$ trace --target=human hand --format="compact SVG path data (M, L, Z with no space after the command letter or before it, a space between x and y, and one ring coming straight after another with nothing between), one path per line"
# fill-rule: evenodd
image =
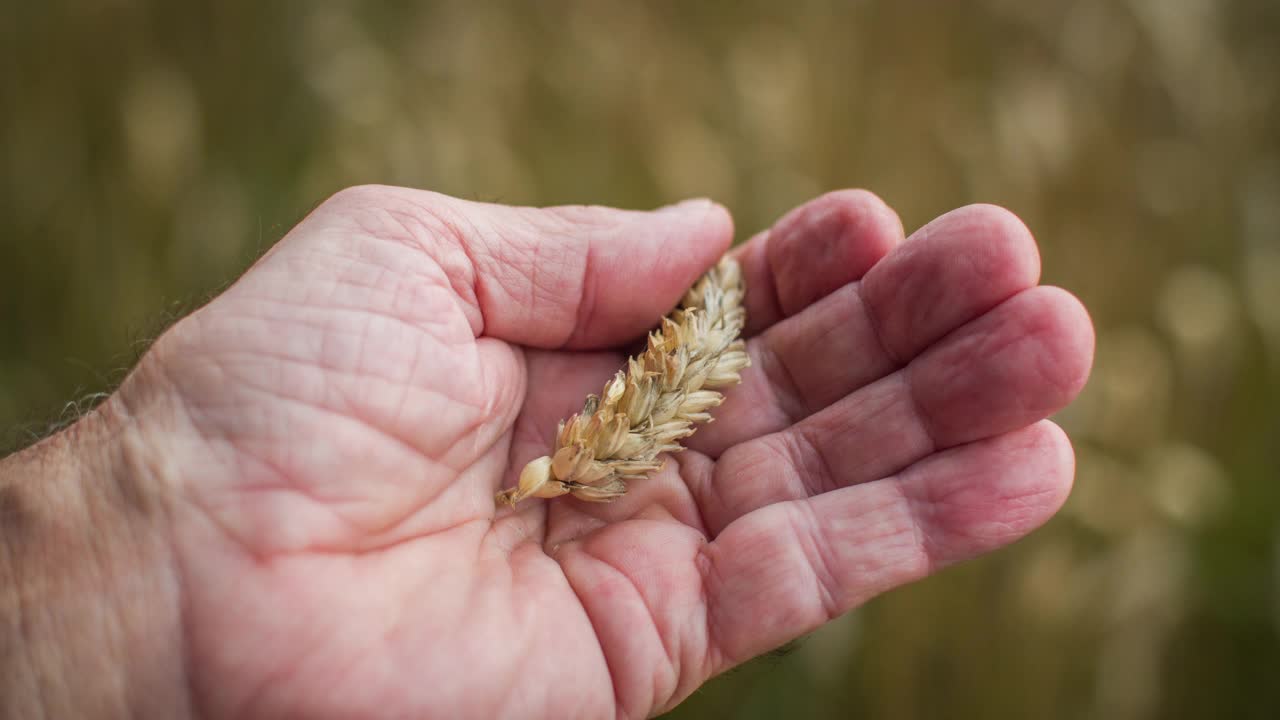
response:
M534 209L478 204L413 190L368 187L344 191L318 208L229 290L163 335L111 403L131 428L126 465L163 507L176 584L190 709L208 717L641 717L668 710L713 675L821 625L874 595L1019 538L1056 512L1071 485L1072 453L1063 432L1043 419L1070 401L1083 385L1092 356L1093 333L1082 306L1062 290L1039 287L1035 244L1019 221L996 207L974 206L946 214L904 242L897 216L869 193L841 191L806 204L737 250L747 284L748 347L755 364L685 451L613 504L597 505L566 498L495 511L493 491L512 485L524 462L546 452L557 420L575 411L622 363L619 344L642 335L727 248L733 231L724 209L699 201L648 214L589 207Z

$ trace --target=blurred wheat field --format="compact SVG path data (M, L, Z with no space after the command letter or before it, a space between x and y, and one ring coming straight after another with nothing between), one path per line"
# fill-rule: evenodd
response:
M1020 214L1042 242L1045 278L1081 296L1100 330L1094 377L1081 399L1060 416L1079 452L1076 490L1061 516L1014 548L885 596L792 647L713 682L670 715L675 718L868 717L909 718L1269 718L1280 716L1280 123L1280 4L1270 0L1113 0L937 2L479 3L237 3L5 2L0 32L0 423L12 449L77 411L75 401L109 389L167 318L192 308L230 281L320 200L343 186L371 182L416 186L463 197L519 204L595 203L645 208L701 194L729 205L744 238L804 199L841 186L871 188L898 209L909 231L958 204L992 201Z

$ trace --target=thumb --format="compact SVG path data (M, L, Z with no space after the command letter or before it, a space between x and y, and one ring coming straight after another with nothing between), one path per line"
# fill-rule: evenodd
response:
M483 335L532 346L581 348L608 347L635 337L649 328L678 302L685 290L727 250L734 231L728 211L709 200L699 198L645 213L594 206L521 208L455 201L457 211L467 214L467 223L452 225L467 229L452 240L461 244L471 262L474 300L483 319Z
M364 219L357 225L363 232L387 232L419 246L444 272L475 334L542 348L597 348L615 345L638 336L678 302L685 290L728 249L733 233L731 217L723 207L703 198L645 212L595 206L517 207L468 201L422 190L380 186L363 186L343 191L317 209L317 216Z

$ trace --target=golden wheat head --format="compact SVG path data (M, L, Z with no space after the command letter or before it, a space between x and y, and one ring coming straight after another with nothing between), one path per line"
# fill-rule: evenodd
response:
M740 371L750 364L743 341L739 337L745 322L743 299L745 290L739 263L726 256L686 293L679 307L663 320L661 326L649 334L647 346L608 382L600 396L589 395L582 410L559 424L553 454L530 461L521 472L517 486L496 494L497 503L512 505L528 497L552 498L567 494L589 501L608 502L626 493L628 481L640 479L663 466L659 455L682 450L681 440L693 434L697 424L711 421L710 409L723 402L719 390L740 382Z

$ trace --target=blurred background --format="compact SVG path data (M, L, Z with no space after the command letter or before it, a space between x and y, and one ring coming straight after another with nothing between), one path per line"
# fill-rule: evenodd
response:
M1272 718L1280 716L1280 3L1271 0L987 0L983 1L451 3L62 1L2 1L0 19L0 425L7 450L21 446L108 391L160 327L221 289L318 202L345 185L376 182L422 187L468 198L519 204L597 203L644 208L699 194L728 204L744 237L820 191L844 187L871 188L899 210L909 230L958 205L981 201L1006 205L1024 218L1042 242L1046 279L1081 296L1101 332L1094 378L1079 401L1060 416L1080 454L1076 490L1061 516L1014 548L878 599L810 638L714 681L670 716L674 718Z

